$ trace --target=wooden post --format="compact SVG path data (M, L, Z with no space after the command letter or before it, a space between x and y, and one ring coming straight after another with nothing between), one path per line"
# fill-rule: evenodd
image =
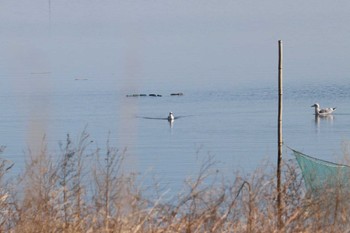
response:
M280 40L278 41L279 49L279 53L278 74L278 88L279 92L278 97L278 149L277 170L277 206L278 218L277 222L279 230L283 227L282 216L282 202L281 183L281 177L282 155L282 146L283 142L282 137L282 109L283 107L282 102L283 90L282 79L283 81L282 74L282 63L283 59L282 46L282 41Z

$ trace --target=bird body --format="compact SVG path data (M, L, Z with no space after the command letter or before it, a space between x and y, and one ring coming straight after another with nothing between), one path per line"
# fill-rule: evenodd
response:
M336 109L335 107L333 108L323 108L321 109L319 104L317 103L316 103L310 107L314 107L315 109L315 115L322 116L326 116L332 114L332 111L333 113Z
M169 112L168 119L167 117L168 121L174 121L174 116L172 112Z

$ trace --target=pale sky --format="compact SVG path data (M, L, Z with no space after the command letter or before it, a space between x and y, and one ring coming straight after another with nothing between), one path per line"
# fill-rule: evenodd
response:
M136 83L141 88L163 85L167 87L194 87L198 86L223 88L243 84L267 84L274 83L277 76L277 40L282 39L284 46L284 75L287 82L342 82L348 80L350 53L350 2L346 0L336 1L297 0L289 1L275 0L271 1L199 0L123 0L51 0L51 11L48 0L0 0L0 77L16 74L25 74L39 72L52 72L50 78L57 82L61 79L73 79L80 76L103 81L114 79L124 82Z

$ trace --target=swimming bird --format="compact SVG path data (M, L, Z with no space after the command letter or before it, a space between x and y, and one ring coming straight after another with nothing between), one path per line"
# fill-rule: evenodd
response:
M169 112L168 119L167 117L168 121L174 121L175 117L174 119L174 116L172 112Z
M326 116L332 114L332 112L336 110L335 106L334 108L326 108L320 109L320 105L317 103L316 103L310 107L314 107L315 109L315 115L322 116Z

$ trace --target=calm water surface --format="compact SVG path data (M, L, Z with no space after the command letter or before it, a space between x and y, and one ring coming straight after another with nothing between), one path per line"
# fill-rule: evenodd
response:
M137 93L161 93L163 97L136 97L128 98L124 95L134 92L117 89L115 83L105 83L94 80L67 80L64 85L50 85L43 83L43 87L33 88L24 81L23 86L9 82L12 77L7 77L7 83L17 88L2 88L0 105L2 110L0 125L0 144L6 146L6 150L1 156L16 163L15 171L22 171L28 148L39 148L45 133L50 150L54 153L59 151L59 142L64 142L68 132L75 141L85 127L94 142L91 149L98 147L104 148L108 137L112 145L122 149L126 148L128 157L127 165L143 174L151 174L165 184L178 186L187 176L196 174L201 163L210 155L218 162L215 166L229 176L238 170L245 172L252 172L267 160L275 164L277 149L277 87L238 87L221 90L196 89L190 90L162 90L158 87L153 90L142 90ZM342 157L342 151L349 145L350 131L350 84L343 85L303 85L285 86L283 125L285 144L303 152L326 160L337 161ZM322 106L337 107L334 116L329 118L315 118L311 105L318 101ZM175 116L183 116L171 125L166 120L150 119L166 117L169 111L173 111ZM184 96L169 96L173 92L184 91ZM293 158L286 148L285 158L289 159Z

